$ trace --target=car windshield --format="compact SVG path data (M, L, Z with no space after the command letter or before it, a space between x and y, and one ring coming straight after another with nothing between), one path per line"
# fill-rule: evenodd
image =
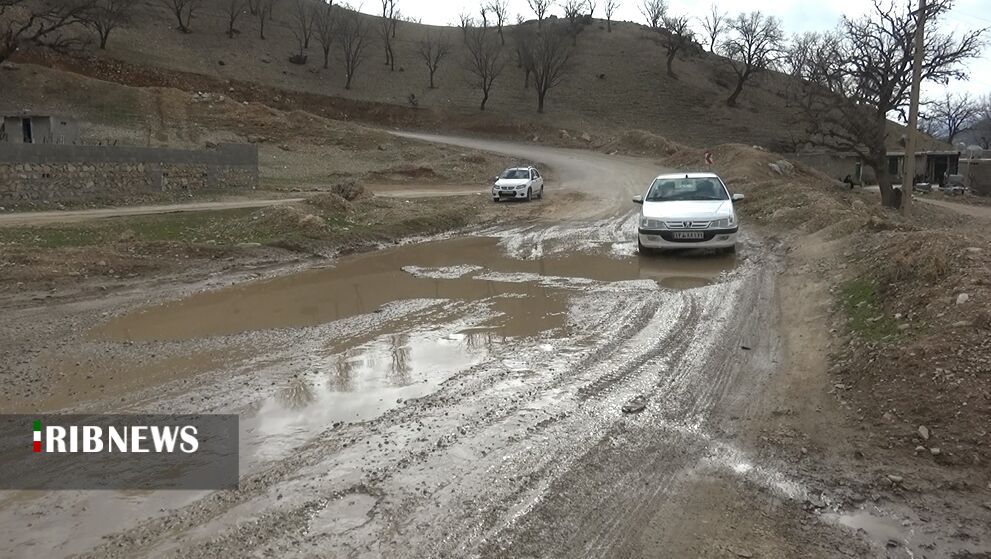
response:
M504 171L500 178L507 179L529 179L529 171L525 169L509 169Z
M716 200L727 200L728 196L726 190L718 179L712 178L679 178L677 179L656 179L649 190L645 201L693 201Z

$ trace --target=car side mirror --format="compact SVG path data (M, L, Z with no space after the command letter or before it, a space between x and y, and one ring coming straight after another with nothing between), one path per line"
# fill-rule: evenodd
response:
M732 201L736 202L737 201L741 201L745 199L745 195L741 193L733 193L731 199L732 197Z
M498 175L494 177L494 180L498 181L501 178Z
M644 203L643 198L640 194L632 198L633 203L642 205Z

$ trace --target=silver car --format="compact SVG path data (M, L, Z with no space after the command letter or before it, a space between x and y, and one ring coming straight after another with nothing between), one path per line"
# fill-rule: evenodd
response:
M658 249L712 248L725 252L735 252L739 227L733 203L744 198L743 194L731 194L720 177L711 173L681 173L657 176L643 196L636 196L633 201L642 206L638 221L638 247L642 254Z
M535 198L542 198L544 187L544 179L535 167L517 167L506 169L503 173L496 177L491 189L492 200L496 202L502 200L531 200Z

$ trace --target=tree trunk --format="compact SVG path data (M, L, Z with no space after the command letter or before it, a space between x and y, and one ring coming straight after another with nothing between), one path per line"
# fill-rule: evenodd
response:
M667 72L668 76L672 78L677 79L676 75L673 71L673 62L675 58L676 52L670 52L667 57Z
M265 18L261 16L260 21L260 38L261 40L265 40L265 33L264 35L265 27Z
M732 107L737 107L737 98L741 93L743 89L745 81L745 78L739 76L738 82L735 89L726 102L727 106Z
M484 91L480 106L480 110L484 112L486 104L489 96L488 91Z
M324 58L323 69L328 69L329 57L329 47L323 47L323 52Z
M546 91L542 91L538 89L538 113L544 113L544 109L545 101Z
M348 74L346 78L346 82L345 89L350 91L351 87L352 75Z
M100 40L99 38L99 50L105 50L111 30L109 29L99 31Z
M525 72L524 89L528 89L529 87L531 70L527 69Z
M429 72L430 84L430 89L434 89L435 87L434 78L435 70L431 69Z
M607 33L611 33L611 19L607 19Z

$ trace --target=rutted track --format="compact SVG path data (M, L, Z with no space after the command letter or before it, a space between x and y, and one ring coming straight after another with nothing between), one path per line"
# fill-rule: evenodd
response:
M778 349L772 298L776 263L765 244L748 237L740 260L721 274L712 270L714 258L639 261L635 255L629 196L658 170L646 162L581 152L446 138L454 143L528 156L550 166L565 187L599 198L592 213L575 212L568 220L476 233L497 239L493 245L455 240L355 257L334 269L201 299L210 314L234 310L243 331L218 321L215 332L189 338L168 329L198 312L197 303L177 303L126 316L78 342L80 350L140 362L141 356L229 350L232 358L224 365L134 391L126 404L129 411L241 411L243 480L239 491L175 495L155 494L126 499L103 493L58 494L0 503L1 554L14 556L45 549L53 556L76 553L97 557L325 556L330 557L635 556L639 532L694 470L734 450L717 436L727 420L751 404L772 372ZM269 326L237 305L270 296L276 309L351 289L359 300L379 284L395 286L402 298L358 304L354 313L307 304L299 325ZM377 370L391 383L355 410L342 394L360 398L361 370ZM708 284L684 291L665 288L659 275L703 268ZM12 530L15 518L44 512L34 533ZM645 412L624 416L621 406L640 394L649 400ZM109 402L93 401L74 408L99 410ZM360 274L351 285L334 275ZM103 518L80 510L113 511ZM332 313L334 320L313 319L320 312ZM417 354L424 343L436 354ZM450 347L460 348L453 365ZM607 176L613 189L601 190Z

